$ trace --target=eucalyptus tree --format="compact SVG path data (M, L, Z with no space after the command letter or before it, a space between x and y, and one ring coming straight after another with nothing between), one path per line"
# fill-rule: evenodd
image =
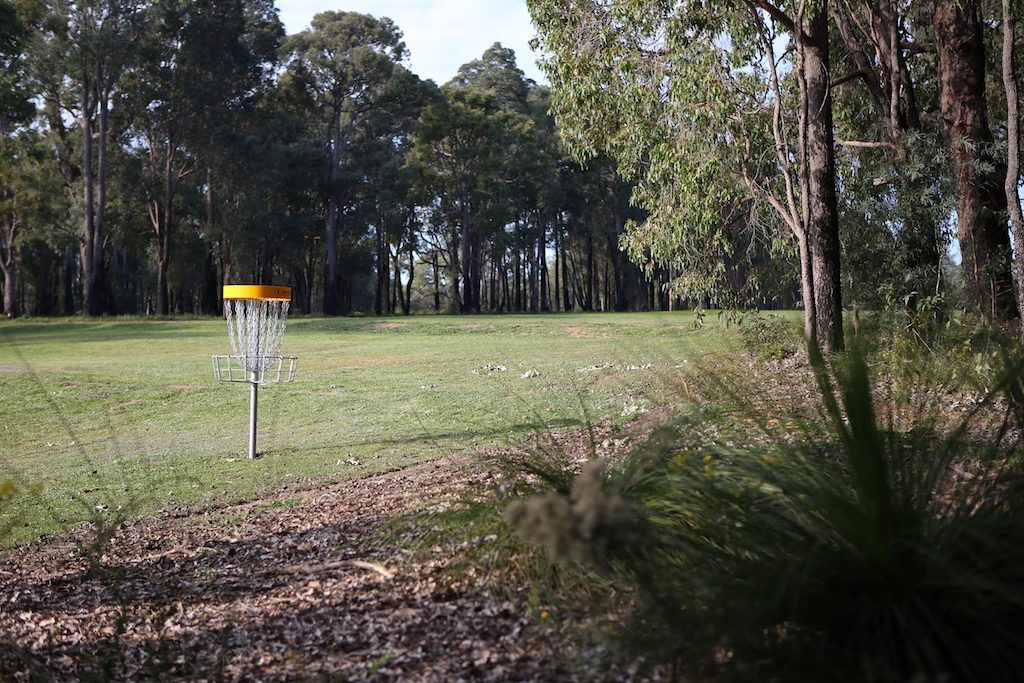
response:
M19 245L25 236L42 236L59 220L63 208L60 204L60 186L55 186L58 176L38 133L30 129L23 129L17 132L0 137L0 268L3 312L8 319L19 315L18 293L20 289L19 266Z
M123 75L127 91L122 101L131 114L132 145L144 161L143 188L148 199L148 214L156 239L156 314L169 314L168 275L177 223L176 201L183 182L192 182L192 188L211 179L198 172L201 152L211 147L212 114L229 119L232 111L251 105L254 93L262 83L265 63L275 55L274 35L280 36L283 32L272 7L254 25L253 14L243 0L167 0L149 6L137 63ZM262 55L254 50L254 44L266 46Z
M1003 187L1006 176L1006 163L995 153L993 133L989 124L986 91L985 39L980 12L980 0L935 0L932 21L936 51L939 100L955 169L957 228L963 259L963 269L974 305L990 320L1008 319L1016 312L1010 263L1010 246L1006 228L1007 196Z
M84 312L89 315L97 315L109 310L110 302L105 277L105 262L108 156L111 139L111 103L118 91L121 74L132 61L142 22L143 0L44 0L38 30L30 48L32 56L30 73L39 91L47 124L52 133L65 185L82 218L83 228L80 244ZM65 117L68 113L75 118L75 129L69 128Z
M840 40L836 54L833 87L837 103L837 127L844 132L836 138L840 149L839 179L843 187L844 256L854 266L848 280L857 291L852 295L859 303L873 305L904 300L912 307L942 290L940 256L947 244L943 229L953 207L943 199L948 176L941 139L932 133L943 124L932 88L936 78L931 39L930 2L898 3L893 0L842 0L834 3L832 15Z
M449 84L441 87L446 99L427 106L419 120L414 138L412 160L417 166L421 183L428 185L437 198L450 233L448 238L450 302L459 312L479 312L481 308L481 283L485 233L493 234L510 221L508 206L503 200L508 190L509 173L533 122L527 115L503 108L495 91Z
M723 286L726 258L731 256L729 228L756 209L767 207L772 225L787 227L800 257L806 334L828 348L842 347L838 220L836 206L827 1L783 7L761 0L730 3L658 2L652 0L529 0L528 5L539 33L538 44L548 55L542 65L554 87L553 108L567 147L582 160L604 153L616 161L625 178L638 181L633 200L650 212L643 223L630 222L624 242L637 263L671 265L689 278L679 283L683 294L703 295ZM796 91L795 103L786 93Z
M1007 101L1007 159L1008 165L1004 183L1004 191L1008 207L1010 230L1016 255L1016 294L1021 338L1024 339L1024 218L1019 190L1020 180L1020 156L1021 152L1020 117L1017 71L1016 31L1017 11L1020 5L1010 0L1001 0L1002 28L1001 73Z
M304 92L324 154L324 284L323 313L339 314L338 285L339 220L346 202L344 195L349 189L342 184L343 162L360 126L377 113L405 95L394 79L405 71L398 63L407 55L400 31L391 20L353 12L326 12L315 15L309 29L289 37L283 47L288 75Z

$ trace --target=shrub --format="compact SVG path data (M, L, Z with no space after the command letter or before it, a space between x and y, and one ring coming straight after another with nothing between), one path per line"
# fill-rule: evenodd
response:
M510 510L521 519L520 533L557 551L553 538L586 539L580 528L594 535L588 554L567 542L566 549L630 589L632 611L620 634L635 650L699 676L725 680L953 681L1011 681L1019 679L1019 643L1024 641L1024 484L1019 471L1019 440L1011 426L1024 414L1019 363L1008 368L996 390L950 431L934 419L920 418L911 429L896 430L893 417L879 417L864 356L856 351L828 372L819 357L814 361L823 412L821 423L809 425L795 437L767 431L764 438L739 447L701 441L699 423L687 420L657 434L618 471L602 478L607 495L588 497L615 509L588 526L595 505L572 500ZM971 439L976 418L991 416L999 394L1005 398L1002 426L982 445Z
M755 315L747 317L742 321L739 330L746 349L760 360L781 360L792 356L801 348L802 340L800 333L794 324L773 313L772 315Z

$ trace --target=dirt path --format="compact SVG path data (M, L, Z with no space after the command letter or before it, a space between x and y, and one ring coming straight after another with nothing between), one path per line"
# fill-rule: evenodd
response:
M565 667L566 656L519 600L500 600L473 574L445 571L465 547L439 547L417 556L403 550L401 540L375 533L391 516L448 505L489 484L488 475L467 458L448 458L401 470L314 488L288 488L266 499L209 510L177 510L129 523L116 534L102 556L100 571L92 570L75 545L76 534L38 543L0 557L0 680L45 680L185 678L191 680L287 680L321 678L348 680L567 680L575 677Z

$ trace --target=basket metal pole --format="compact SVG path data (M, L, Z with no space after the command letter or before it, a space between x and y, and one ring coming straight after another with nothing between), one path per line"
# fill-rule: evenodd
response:
M249 449L248 455L249 459L255 459L256 455L256 441L258 384L256 381L256 372L251 373L250 414Z

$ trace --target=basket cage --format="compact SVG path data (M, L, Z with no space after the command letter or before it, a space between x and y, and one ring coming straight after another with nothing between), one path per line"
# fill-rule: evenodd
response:
M285 331L291 299L278 296L274 298L252 297L229 298L225 287L224 310L230 342L233 354L213 355L213 366L216 380L228 382L270 383L290 382L294 377L297 359L293 356L281 356L280 351ZM286 288L276 288L253 286L238 286L242 290L281 290Z

